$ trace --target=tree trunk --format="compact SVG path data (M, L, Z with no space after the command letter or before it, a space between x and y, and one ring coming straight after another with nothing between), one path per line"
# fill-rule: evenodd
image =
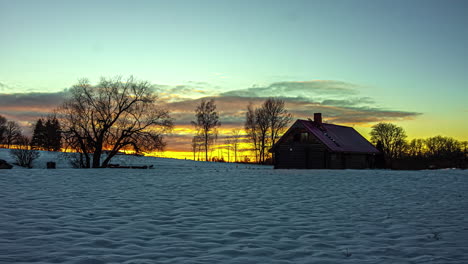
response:
M101 149L96 149L94 153L93 152L93 157L92 168L100 168L101 166L100 162L102 151Z
M204 141L205 145L205 161L208 161L208 135L209 134L205 133L205 143Z
M102 168L106 168L111 160L117 153L119 151L111 151L103 162L102 164Z

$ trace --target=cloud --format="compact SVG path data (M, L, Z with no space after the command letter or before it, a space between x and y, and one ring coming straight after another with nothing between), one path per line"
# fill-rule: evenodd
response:
M322 101L321 104L325 105L336 106L351 106L364 105L368 105L375 104L375 102L372 98L368 97L357 97L359 98L343 99L327 99Z
M285 107L293 115L293 119L303 119L312 118L314 112L321 112L325 122L347 125L369 126L377 122L386 121L392 122L417 118L421 113L405 111L401 109L388 109L378 105L374 99L360 95L359 86L344 82L327 80L329 81L278 82L262 86L257 86L220 93L218 87L208 83L198 82L189 82L178 85L166 85L156 84L151 86L165 103L175 121L175 132L168 136L168 150L183 151L190 151L190 144L193 134L193 126L189 123L195 119L194 110L201 100L215 99L221 122L220 136L229 134L230 130L243 127L247 107L250 103L258 107L269 97L277 97L285 101ZM0 94L0 114L12 120L27 122L33 122L38 118L52 112L65 99L66 91L54 93L30 93Z
M11 89L12 88L8 85L2 82L0 82L0 92L3 92Z
M64 100L65 96L65 92L63 90L62 92L50 93L40 93L36 92L28 93L18 93L8 94L6 93L0 94L0 111L3 109L12 109L33 108L50 109L60 104Z
M27 132L29 123L32 123L39 118L47 115L53 112L53 109L62 103L65 97L65 92L47 93L16 93L10 94L4 93L0 93L0 114L6 117L7 119L19 122Z
M329 95L327 96L336 95L353 95L359 93L355 90L358 86L353 84L339 81L325 80L316 80L312 81L282 82L276 82L266 86L256 86L244 89L228 91L220 94L222 96L256 97L280 96L295 97L309 97L317 95Z
M211 94L217 94L218 87L205 82L198 82L190 81L184 84L175 85L153 84L152 89L158 94L161 99L169 102L180 101L186 100L190 98L198 98L207 96Z

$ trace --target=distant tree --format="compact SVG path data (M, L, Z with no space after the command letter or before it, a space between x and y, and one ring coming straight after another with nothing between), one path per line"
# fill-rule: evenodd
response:
M198 159L196 157L197 152L199 154L201 151L203 147L203 139L198 133L192 138L191 149L192 147L193 156L193 160L194 160ZM199 155L198 158L199 160Z
M101 78L100 82L94 86L90 84L88 80L83 79L69 90L69 97L57 111L61 119L61 123L64 139L69 147L80 151L84 167L91 167L95 168L106 167L112 158L121 150L132 150L138 153L145 151L162 150L166 144L163 139L163 134L172 129L172 120L169 116L169 112L158 104L157 98L148 82L136 81L132 76L124 80L120 77L112 79ZM105 149L108 149L108 154L102 162L101 157Z
M463 167L461 168L468 168L468 141L463 141L459 143L463 154L463 159L462 157L463 163Z
M267 149L268 137L269 123L268 114L264 108L258 108L254 109L252 105L249 105L247 110L246 117L246 121L244 127L248 137L251 143L258 163L264 163L268 154Z
M54 116L50 116L47 120L45 126L47 134L46 149L50 151L57 151L61 150L62 144L62 135L60 123L58 119Z
M439 136L436 136L428 138L425 141L428 155L434 157L447 157L454 153L461 153L462 151L460 141L459 143L456 139L449 137Z
M285 104L284 100L273 98L269 98L263 103L262 108L264 109L266 117L268 120L268 127L269 125L268 131L270 140L269 147L271 148L285 131L288 127L288 125L292 119L292 115L285 109Z
M401 157L406 147L406 134L403 128L391 123L379 123L374 125L370 133L371 137L371 141L376 145L379 141L382 150L383 150L385 157L390 164L395 159Z
M0 144L3 144L5 139L6 127L7 123L7 119L1 115L0 116Z
M15 159L17 165L28 168L32 168L32 162L40 156L40 154L37 150L33 150L30 145L30 139L24 136L19 136L16 143L17 145L15 149L11 149L10 151L10 155Z
M230 143L232 146L232 147L234 154L234 162L237 162L237 156L239 148L240 140L240 130L236 128L231 131L232 136L230 139Z
M45 121L41 118L36 121L36 122L34 126L33 134L31 142L31 146L35 149L45 149L47 134L46 128L43 123Z
M195 114L196 120L191 122L200 133L200 135L203 139L205 154L205 160L209 161L208 157L208 153L212 144L217 136L217 129L221 124L219 120L219 116L216 110L216 105L213 99L206 101L203 99L200 103L195 110Z
M224 143L225 147L224 147L227 151L227 157L228 155L227 162L230 162L230 151L232 147L231 145L232 143L231 138L227 137L224 141Z
M268 152L268 144L269 136L268 138L269 122L269 116L265 108L258 108L260 109L255 109L255 114L257 130L259 142L259 151L260 163L264 163L266 160L269 153Z
M248 106L244 128L250 141L256 156L259 163L265 163L270 155L268 151L276 142L285 131L292 117L290 113L285 109L283 100L273 98L269 98L258 108L254 109L251 104Z
M6 144L7 148L9 148L13 145L19 143L17 142L21 139L22 133L22 131L20 127L17 122L11 121L7 121L5 128L4 137L4 144Z
M408 155L412 157L422 157L425 152L425 140L423 139L412 139L409 143L407 149Z
M38 119L34 127L33 135L31 145L33 148L46 150L51 151L59 151L61 148L61 143L62 139L61 130L60 124L58 120L55 116L49 116L46 121L42 118Z
M247 135L246 135L252 147L252 151L253 151L255 156L256 162L260 162L260 139L259 130L257 122L257 118L255 109L252 104L249 104L247 108L246 116L246 120L244 124L244 129Z

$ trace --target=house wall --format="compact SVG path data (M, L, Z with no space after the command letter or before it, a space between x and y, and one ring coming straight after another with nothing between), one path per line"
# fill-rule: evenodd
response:
M372 168L374 163L373 156L369 154L343 153L337 153L329 152L328 148L312 134L308 133L305 129L298 127L290 131L275 150L274 155L274 160L275 168L320 169L357 169Z
M301 127L297 127L290 131L285 137L277 148L274 154L275 168L287 168L310 169L319 169L326 168L328 162L327 149L320 141Z
M375 159L373 155L371 154L349 153L331 153L330 156L330 164L329 169L359 169L372 168L374 167Z

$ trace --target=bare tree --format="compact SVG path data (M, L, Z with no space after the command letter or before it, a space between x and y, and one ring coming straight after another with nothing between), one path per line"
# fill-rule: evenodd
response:
M17 144L19 140L20 140L22 135L22 131L20 127L17 122L11 121L7 121L6 123L4 135L4 139L3 141L5 145L6 143L7 148L10 148L13 144Z
M203 146L203 139L198 133L192 138L192 142L191 144L193 155L193 159L196 160L196 154L201 152L201 150ZM199 155L198 158L199 160Z
M217 128L221 125L218 114L216 110L216 106L213 99L206 101L203 99L197 107L196 106L195 113L196 121L191 122L200 133L203 139L205 152L205 160L208 161L208 153L212 144L217 136Z
M232 136L230 140L234 154L234 162L237 162L237 154L239 149L240 139L240 130L236 128L231 131Z
M251 103L248 107L246 115L246 121L244 127L248 137L249 138L255 152L257 158L257 162L264 163L268 159L270 155L268 151L276 142L276 141L286 129L291 119L291 115L284 107L284 101L279 99L269 98L264 102L260 108L254 109Z
M265 162L268 155L269 155L268 150L268 140L269 142L268 132L270 128L268 114L265 108L261 107L263 108L256 109L255 112L256 122L258 131L259 147L259 151L260 163L264 163Z
M422 157L422 156L425 151L425 140L423 139L413 139L409 142L407 150L408 151L408 155L412 157L416 157L417 156Z
M3 116L0 115L0 143L1 145L4 141L5 134L6 130L7 119Z
M136 81L132 76L124 80L120 77L110 79L102 78L97 85L93 86L85 78L69 90L70 96L57 111L62 120L61 121L64 138L71 148L79 151L83 157L83 166L96 168L106 167L112 158L121 150L131 150L139 153L145 151L162 150L165 145L162 135L172 129L172 121L167 110L161 107L158 103L157 97L153 92L149 83L142 81ZM101 157L106 148L109 153L101 163Z
M225 146L224 147L227 151L227 158L228 156L227 162L230 162L230 154L232 146L231 147L232 141L230 137L226 137L228 138L225 138L224 143Z
M288 125L292 118L292 116L285 108L285 104L284 100L273 98L269 98L263 103L262 107L265 112L267 120L268 118L269 134L270 139L269 144L270 149L275 144L277 139L279 139L281 134L283 134L288 127Z
M377 124L372 127L372 131L370 133L371 137L371 141L375 144L379 144L386 157L390 164L395 159L401 157L406 147L406 134L403 128L391 123L382 123Z
M257 121L256 112L252 104L249 104L247 108L246 116L246 120L244 125L244 129L247 135L248 141L249 139L251 146L252 144L252 151L254 152L255 156L256 162L260 162L260 156L259 135L259 131Z
M32 149L30 145L30 139L24 136L19 136L17 139L16 143L17 145L15 149L11 149L10 151L10 155L15 159L17 165L28 168L32 168L32 162L40 156L40 153L36 150Z
M454 153L461 153L462 151L462 147L460 143L456 139L449 137L439 136L436 136L428 138L425 141L427 149L427 153L429 156L436 157L446 157Z

